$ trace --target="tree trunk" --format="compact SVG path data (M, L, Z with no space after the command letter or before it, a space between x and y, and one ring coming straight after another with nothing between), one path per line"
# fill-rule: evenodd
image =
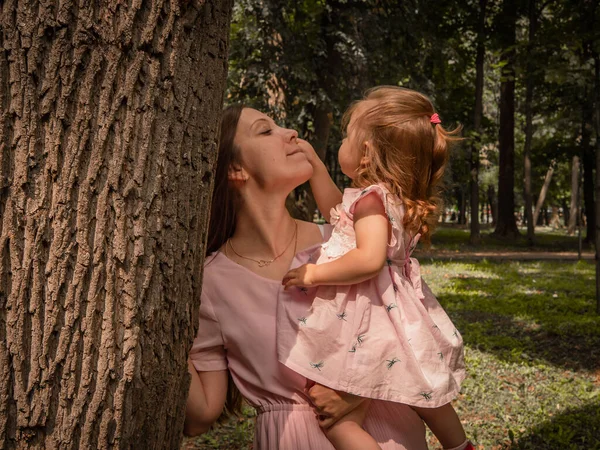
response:
M583 196L586 219L586 235L585 242L592 243L595 238L595 222L594 177L594 169L595 163L594 150L590 144L591 140L591 116L584 113L582 127L582 134L581 143L583 156L582 160L583 166ZM583 110L591 112L593 108L589 108L585 104Z
M569 206L565 198L561 198L561 206L563 210L563 223L565 227L568 227L570 216Z
M551 207L552 211L550 219L550 223L551 227L555 230L561 228L561 226L559 218L559 209L557 206L553 206Z
M596 279L596 313L600 315L600 55L595 51L593 52L595 72L595 118L594 122L595 126L596 148L596 207L595 212L596 214L595 221L596 226L595 231L595 245Z
M42 2L6 0L2 5L0 44L0 270L0 448L82 448L180 448L189 379L186 362L197 324L207 219L216 157L216 140L226 76L231 0L119 2Z
M492 217L492 225L495 225L497 220L497 204L494 186L490 185L489 187L488 185L488 200L490 207Z
M533 133L533 111L532 106L534 90L534 78L533 73L534 69L532 57L533 57L533 46L537 24L537 13L535 0L529 0L529 35L527 48L525 112L526 120L525 133L524 156L524 219L527 224L527 242L531 247L534 243L534 226L532 206L531 177L531 145Z
M594 105L590 99L595 95L596 83L591 86L586 85L581 99L582 113L581 147L583 171L583 196L586 221L586 232L585 243L595 243L595 222L594 177L594 168L595 164L594 149L591 145L593 123ZM595 19L596 15L595 10L598 2L594 0L581 0L579 4L580 10L580 24L581 48L580 55L582 67L595 57L594 43L594 34L597 30Z
M328 140L333 120L333 115L329 105L321 105L321 107L317 108L315 114L315 129L314 138L312 143L319 158L325 162L326 160ZM314 212L317 208L317 203L308 182L300 187L300 199L304 204L302 209L291 210L292 216L300 220L312 221ZM298 214L293 212L297 210Z
M459 189L459 199L458 197L459 205L459 209L458 224L463 225L466 223L466 208L465 189L462 185Z
M514 150L515 80L514 62L515 58L517 6L515 0L504 0L499 31L503 49L501 59L507 63L502 70L500 101L499 150L498 216L494 235L505 238L514 239L519 235L514 212L515 207L514 196L514 163L515 155Z
M471 146L470 163L471 167L470 190L470 198L472 215L470 227L470 244L477 245L481 242L480 227L480 223L478 214L479 208L479 186L478 182L479 166L479 151L481 144L481 125L483 114L484 63L485 53L485 21L487 0L479 0L479 12L477 38L476 63L475 99L474 118L474 129L475 137Z
M549 188L553 173L555 164L555 161L552 161L545 177L544 183L541 190L538 198L533 216L533 223L537 225L539 215L547 193Z
M330 132L333 122L333 114L329 105L322 105L316 109L315 116L315 129L313 145L317 154L322 161L326 161L327 148Z
M579 157L575 155L572 161L571 188L571 195L569 213L569 217L567 233L570 235L574 234L577 223L578 213L578 194L579 186L580 168Z
M333 114L330 95L336 91L336 83L340 82L333 72L343 63L335 46L337 36L331 29L332 21L338 18L337 10L333 8L329 13L323 12L321 18L320 36L326 46L325 59L320 57L322 70L317 70L317 79L320 90L323 94L314 110L314 132L312 136L311 143L320 159L325 162L327 161L327 150L331 128L333 124ZM312 221L314 212L317 208L317 204L309 183L305 183L295 190L294 197L286 202L288 210L293 217L300 220Z

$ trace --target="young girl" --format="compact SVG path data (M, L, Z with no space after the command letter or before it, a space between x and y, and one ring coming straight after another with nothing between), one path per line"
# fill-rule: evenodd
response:
M283 335L278 347L279 359L286 366L319 384L366 398L406 403L416 410L446 449L471 449L459 419L450 402L458 394L465 375L461 336L426 285L422 283L418 261L410 256L419 240L428 241L438 218L438 185L442 178L447 160L449 143L456 139L457 130L449 132L444 129L429 99L415 91L394 87L381 87L371 90L365 98L352 106L344 117L347 134L338 152L341 170L352 179L354 187L341 194L310 146L303 146L315 170L310 183L320 210L334 227L331 237L321 246L320 255L311 255L314 262L290 270L281 282L297 301L312 299L309 310L298 318L288 312L289 323L294 322L293 339ZM361 427L368 405L367 401L329 429L326 434L337 450L379 449L378 443Z

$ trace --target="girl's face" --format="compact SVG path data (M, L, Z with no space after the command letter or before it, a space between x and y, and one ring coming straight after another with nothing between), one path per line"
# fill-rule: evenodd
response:
M286 193L308 180L312 176L313 170L312 166L298 145L297 140L298 133L294 130L279 127L269 116L251 108L243 108L234 140L234 144L240 149L241 164L248 185L253 184L264 190L283 189L289 189Z
M346 130L346 136L343 140L338 153L338 159L342 172L351 179L355 178L362 159L364 155L364 143L359 140L358 128L356 124L356 118L360 116L360 114L362 103L356 107L356 108L351 117Z

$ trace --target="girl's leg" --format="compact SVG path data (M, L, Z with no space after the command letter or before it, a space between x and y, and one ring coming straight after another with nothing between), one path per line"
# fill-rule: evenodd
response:
M468 444L465 433L459 418L452 405L449 403L437 408L428 408L412 407L425 422L440 442L444 449L451 449L460 448Z
M355 409L342 418L331 427L324 431L327 437L337 450L382 450L372 436L362 428L370 400L366 400Z

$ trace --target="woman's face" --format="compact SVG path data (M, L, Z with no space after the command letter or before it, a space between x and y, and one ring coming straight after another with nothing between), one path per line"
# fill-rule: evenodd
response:
M298 133L296 131L280 127L267 115L251 108L243 108L234 140L234 144L240 149L241 164L248 176L248 182L254 183L264 189L287 189L286 194L294 188L308 180L312 176L313 170L312 166L298 145L297 140Z

